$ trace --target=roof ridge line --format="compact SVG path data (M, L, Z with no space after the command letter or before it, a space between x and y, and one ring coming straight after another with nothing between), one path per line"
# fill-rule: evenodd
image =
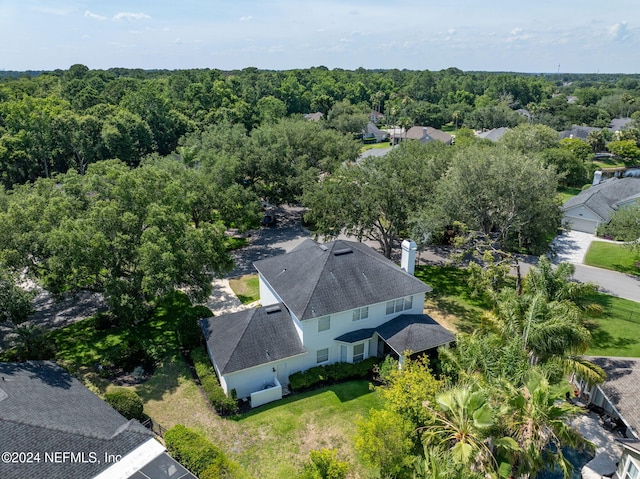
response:
M83 432L58 426L14 419L7 419L3 417L1 421L42 429L89 438L104 440L111 440L123 432L127 430L133 433L143 435L143 431L129 428L130 422L136 420L130 420L119 426L113 434L108 435L92 433L93 432ZM144 428L141 423L137 423Z
M239 345L246 334L248 327L252 320L257 310L268 307L266 306L261 306L258 308L249 308L249 312L250 316L240 334L237 341L235 341L235 345L229 357L229 358L225 364L221 369L223 371L225 370L231 359L235 354ZM242 311L247 311L246 309Z
M311 299L314 295L319 283L319 280L329 259L331 254L333 254L333 249L338 241L344 241L342 240L337 240L337 239L330 242L331 245L332 246L325 251L327 254L321 268L319 268L319 273L316 279L314 286L311 291L311 294L309 294L306 303L302 309L302 313L301 318L298 318L299 321L303 321L303 319L306 315L307 310ZM315 242L319 245L317 246L320 247L320 243ZM325 245L328 243L323 243L321 244Z

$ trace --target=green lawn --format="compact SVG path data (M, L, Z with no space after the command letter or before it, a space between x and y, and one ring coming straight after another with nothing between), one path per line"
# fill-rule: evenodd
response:
M243 428L243 437L260 438L240 453L237 459L259 478L274 478L293 477L308 457L309 451L324 448L337 448L341 459L350 462L352 477L369 477L371 472L358 460L353 447L357 421L366 417L371 409L381 407L381 400L376 392L371 391L369 382L360 380L347 382L292 396L281 401L261 407L233 419Z
M430 315L446 328L455 332L472 332L480 322L481 315L489 306L482 297L473 297L468 284L468 271L460 268L425 265L416 266L415 276L432 287L433 291L425 295L425 308Z
M105 329L98 329L99 315L75 323L67 327L52 331L49 336L56 345L56 359L72 370L83 374L95 371L95 366L102 360L108 357L112 350L126 340L142 339L147 347L154 348L159 357L178 353L178 344L176 334L176 327L177 319L184 309L190 307L190 303L184 294L176 294L157 307L152 317L145 321L131 327L109 327Z
M561 202L564 203L570 198L577 195L582 191L580 188L570 187L563 187L558 189L558 191L557 195Z
M640 257L624 245L593 240L583 262L588 265L618 271L623 273L640 275L640 268L638 268L637 263L640 259Z
M592 355L634 357L640 357L640 303L604 294L598 293L594 300L604 308L604 313L601 317L591 318L587 324L593 338L593 345L585 354Z
M361 146L360 153L362 153L371 149L380 149L389 148L391 145L389 141L384 141L386 142L376 143L366 144Z
M350 462L352 477L368 478L374 475L358 460L353 447L356 421L366 417L371 409L381 407L381 401L377 393L371 390L368 381L351 381L291 396L283 400L260 407L232 418L222 418L213 411L190 375L188 368L180 356L167 358L149 381L135 388L144 401L144 412L165 428L180 424L199 430L234 459L238 461L255 477L270 479L295 476L309 456L309 451L324 448L337 448L341 459Z
M252 275L247 275L229 280L229 285L240 301L244 304L248 304L260 300L259 289L259 279L257 273Z

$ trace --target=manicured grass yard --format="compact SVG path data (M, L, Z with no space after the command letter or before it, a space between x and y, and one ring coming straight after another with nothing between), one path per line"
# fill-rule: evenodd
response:
M267 479L271 478L294 477L308 458L309 451L324 448L337 448L342 459L350 463L353 477L370 478L372 473L357 459L353 446L357 420L368 415L370 409L380 407L380 399L377 393L370 390L368 381L351 381L291 396L283 400L263 406L232 418L220 418L210 407L192 378L184 361L178 356L166 360L150 380L136 388L144 403L145 413L166 428L179 424L199 430L241 464L256 477Z
M432 287L433 291L425 295L425 311L442 325L453 332L472 332L480 322L481 315L489 306L481 297L473 297L468 284L468 271L460 268L425 265L416 266L415 276Z
M258 275L254 274L252 275L247 275L229 280L229 285L240 301L244 304L248 304L260 300L259 289L259 280Z
M389 141L385 141L380 143L376 143L366 144L361 147L360 152L361 153L371 149L381 149L388 148L391 146Z
M570 187L562 187L564 188L559 188L558 191L557 195L561 202L564 203L570 198L577 195L582 191L580 188Z
M377 393L370 390L369 382L361 380L347 382L300 394L262 407L233 419L242 427L244 437L257 438L251 445L237 456L238 460L259 478L272 478L293 477L307 459L310 451L325 448L337 448L341 459L350 462L353 477L370 477L370 472L359 462L353 447L357 421L367 416L371 408L381 408L381 403Z
M602 268L618 271L623 273L640 275L640 268L638 268L637 263L640 259L640 257L624 245L599 241L593 241L584 259L585 264Z
M595 297L595 302L603 306L605 312L601 317L591 318L587 324L593 338L593 345L585 354L590 355L640 357L640 303L599 293Z

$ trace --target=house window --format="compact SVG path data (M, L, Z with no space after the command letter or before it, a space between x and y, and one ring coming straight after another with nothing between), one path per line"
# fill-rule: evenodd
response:
M366 344L362 343L353 346L353 362L355 363L363 360L364 358L364 351L365 345Z
M413 303L413 296L402 298L392 301L386 302L386 314L388 315L408 310L412 309Z
M330 329L330 316L327 316L319 318L318 323L318 332L326 331Z
M343 345L341 345L340 360L342 362L347 362L347 346Z
M329 355L329 351L328 347L323 349L317 350L317 363L322 363L328 361Z
M352 317L353 321L357 321L365 319L369 318L368 317L368 307L363 307L357 309L353 311L353 315Z
M629 459L628 464L628 466L624 479L638 479L640 471L639 470L637 466Z

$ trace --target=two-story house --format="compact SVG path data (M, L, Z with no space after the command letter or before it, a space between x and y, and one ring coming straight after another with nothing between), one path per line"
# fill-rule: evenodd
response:
M407 351L418 353L452 342L455 336L423 312L424 296L431 288L413 276L415 261L415 242L403 241L402 268L362 243L340 240L324 244L306 240L289 253L253 263L259 274L261 307L202 320L201 325L206 338L208 351L225 392L235 389L239 398L252 397L252 404L261 403L252 393L265 390L275 389L288 384L289 375L315 366L337 362L356 362L372 356L381 356L391 353L401 357Z

